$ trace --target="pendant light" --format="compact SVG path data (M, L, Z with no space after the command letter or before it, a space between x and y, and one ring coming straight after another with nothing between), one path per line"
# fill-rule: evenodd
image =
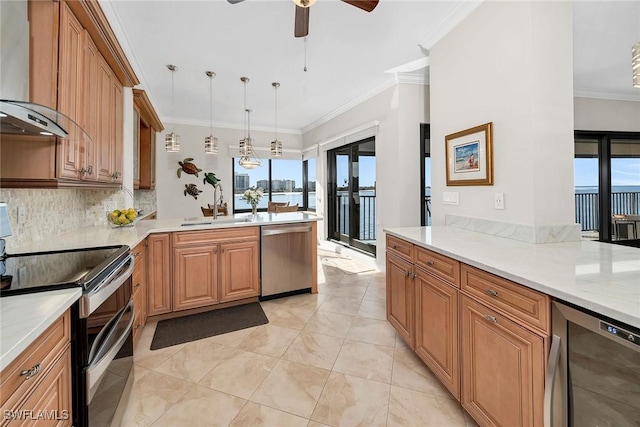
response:
M275 140L271 142L270 150L271 154L271 157L282 157L282 142L278 138L278 116L277 93L278 89L280 86L280 82L273 82L272 85L274 87L275 97L275 131L276 135Z
M632 66L633 86L636 88L640 88L640 41L633 46L632 51Z
M250 115L252 110L246 107L246 86L249 81L249 77L242 77L240 78L244 85L244 110L246 114L246 119L245 138L240 141L240 150L239 148L240 157L238 165L246 169L253 169L261 165L261 161L257 156L253 148L253 140L250 134Z
M209 77L210 81L210 135L205 138L205 153L208 154L218 155L218 142L217 138L213 134L213 116L212 97L213 99L212 82L213 78L217 75L212 71L206 71L206 75Z
M165 135L165 148L166 152L180 152L180 145L179 136L173 132ZM171 82L171 118L173 118L174 94L174 75L178 68L177 66L173 65L167 65L167 68L171 71L172 75Z

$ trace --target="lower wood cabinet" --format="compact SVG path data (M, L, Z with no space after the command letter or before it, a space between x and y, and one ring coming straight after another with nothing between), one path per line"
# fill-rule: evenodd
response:
M146 323L147 313L147 239L133 248L132 252L134 259L134 270L132 274L132 296L134 304L134 313L133 338L134 344L136 344Z
M148 248L147 246L148 269L147 274L147 315L151 316L168 313L172 312L171 289L171 233L154 233L147 237Z
M411 348L415 348L415 318L414 314L415 296L415 292L413 274L413 265L407 261L391 253L387 253L386 262L386 297L387 319L393 325L400 336Z
M0 393L1 411L0 426L26 426L43 424L60 427L72 425L72 403L70 337L70 314L68 310L46 330L24 351L0 373ZM46 422L38 417L49 417Z
M201 307L218 303L218 262L217 245L200 245L176 248L173 250L174 264L173 287L173 311Z
M468 297L463 296L461 304L462 326L462 360L463 382L461 401L465 409L483 426L542 426L545 363L544 342L542 337L522 327L505 317Z
M259 243L256 239L252 241L232 242L220 244L220 302L227 302L257 296L260 294L259 271L259 258L260 254Z
M416 328L415 349L416 353L456 398L460 399L459 338L458 329L458 301L459 291L449 284L421 270L416 267Z

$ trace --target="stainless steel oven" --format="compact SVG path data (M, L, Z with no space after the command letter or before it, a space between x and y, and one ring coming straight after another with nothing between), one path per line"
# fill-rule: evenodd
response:
M545 427L640 427L640 329L565 303L554 302L552 311L553 335L546 380L545 399Z
M73 420L76 427L86 427L119 426L129 397L129 392L133 378L133 351L132 328L134 315L133 311L131 275L135 263L127 245L23 254L11 254L6 257L6 266L0 287L0 296L14 295L72 287L83 287L82 298L73 306L72 337Z

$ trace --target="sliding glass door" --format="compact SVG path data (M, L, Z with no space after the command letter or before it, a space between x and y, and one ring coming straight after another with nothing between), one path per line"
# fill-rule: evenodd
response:
M375 141L373 137L328 152L328 206L329 238L341 242L358 249L374 254L376 253L376 244L375 147Z

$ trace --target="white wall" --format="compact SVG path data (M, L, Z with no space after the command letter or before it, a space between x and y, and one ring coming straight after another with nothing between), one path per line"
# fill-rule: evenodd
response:
M378 121L378 128L375 136L376 152L376 228L378 243L377 257L380 262L384 262L384 239L383 228L420 225L420 165L421 161L420 146L420 123L429 123L429 86L399 84L389 88L327 122L305 133L303 139L305 148L321 143L317 166L317 213L325 217L326 193L326 153L328 148L335 148L336 144L322 144L333 140L337 136L373 121ZM326 238L328 234L327 221L324 222L321 238Z
M573 199L573 154L572 7L570 2L485 2L430 49L432 176L433 224L443 225L447 214L532 226L574 224ZM493 121L494 186L446 186L444 157L446 135L482 124ZM458 191L460 202L458 206L442 205L442 191ZM494 209L495 192L504 192L505 210Z
M575 130L620 131L631 131L640 132L640 102L584 98L574 98L574 104Z
M204 172L213 172L221 181L224 199L232 210L232 156L236 156L238 143L244 135L244 130L237 129L214 128L214 134L218 139L219 150L218 155L209 155L204 153L204 138L210 134L210 126L203 126L165 123L165 130L157 135L156 166L156 190L158 218L202 217L201 207L213 203L213 186L203 183ZM273 132L252 131L251 135L254 140L258 155L263 159L269 159L266 149L275 136ZM284 134L279 132L278 137L283 143L283 151L294 150L297 158L301 158L300 150L302 145L302 135ZM198 177L183 173L181 178L177 177L178 162L187 158L194 158L193 163L203 170ZM164 134L172 131L180 135L181 147L180 153L167 153L164 149ZM184 196L185 184L195 183L202 192L196 201L191 195ZM236 170L241 170L236 164Z

